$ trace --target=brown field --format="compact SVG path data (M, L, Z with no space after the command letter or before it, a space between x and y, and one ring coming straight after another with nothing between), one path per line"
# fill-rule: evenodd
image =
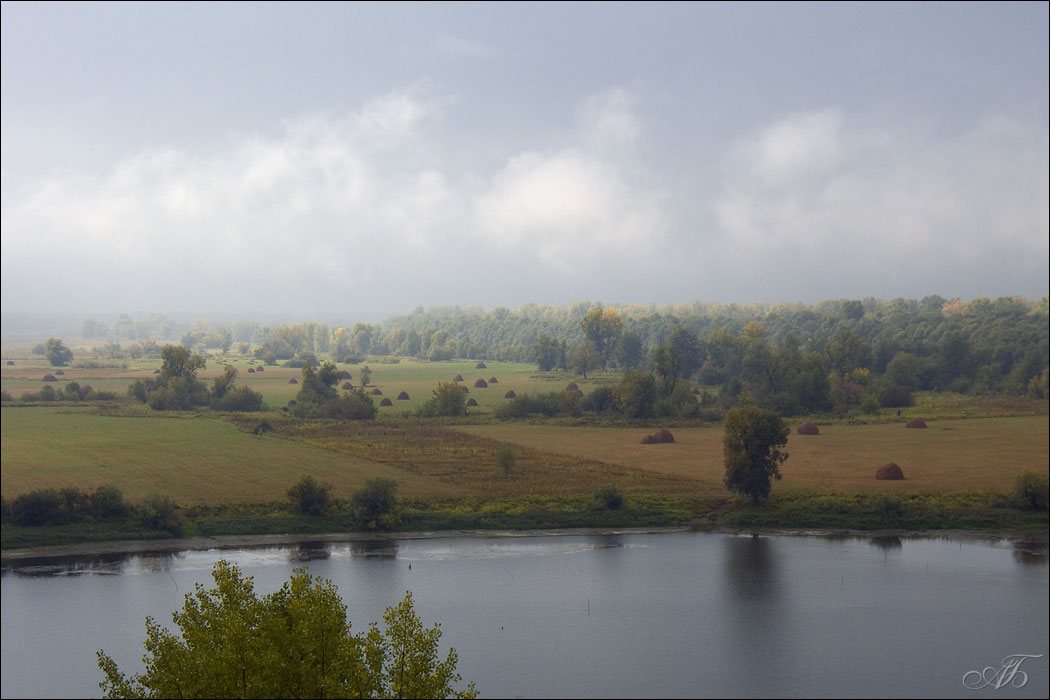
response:
M909 492L1008 491L1017 475L1027 470L1048 471L1050 426L1047 416L1018 417L931 421L927 430L907 429L898 423L821 426L820 436L790 436L787 448L790 457L782 467L784 479L776 488L848 493L871 491ZM652 428L599 428L517 424L458 426L459 431L544 451L638 469L652 470L673 477L699 481L710 489L720 489L724 472L721 426L673 429L676 444L643 445L638 443ZM906 479L898 482L875 481L876 467L894 461L902 467Z

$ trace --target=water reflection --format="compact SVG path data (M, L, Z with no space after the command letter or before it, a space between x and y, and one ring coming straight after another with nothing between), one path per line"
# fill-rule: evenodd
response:
M124 554L103 554L84 557L25 559L4 569L4 574L11 573L17 576L24 577L78 576L87 574L110 575L123 574L132 557Z
M1025 538L1016 540L1013 542L1013 555L1014 561L1023 566L1042 566L1048 564L1048 541L1044 538Z
M876 536L869 539L869 544L881 550L885 553L900 551L903 546L901 538L897 536Z
M303 542L289 549L288 558L289 562L307 562L328 559L331 555L330 544L321 542Z
M774 547L769 538L755 535L744 537L726 537L724 541L724 570L729 590L736 599L752 602L772 602L776 600L779 591L778 568Z
M395 539L384 539L380 540L364 540L352 541L350 544L350 552L353 557L364 557L380 559L396 559L399 545L399 541Z

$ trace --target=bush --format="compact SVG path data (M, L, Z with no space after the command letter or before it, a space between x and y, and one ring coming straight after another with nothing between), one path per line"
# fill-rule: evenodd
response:
M1048 511L1048 479L1047 474L1033 471L1026 471L1018 477L1015 486L1015 495L1022 507L1030 510L1041 511Z
M61 493L56 489L51 488L31 491L16 497L11 504L11 521L16 524L27 526L37 526L62 523L67 521L64 505L65 501Z
M504 474L509 474L516 463L516 454L513 448L508 445L503 445L498 450L496 454L497 463Z
M182 519L178 511L178 507L171 497L153 494L146 497L143 502L139 504L138 511L140 520L145 527L155 530L165 530L174 535L181 535L183 528Z
M880 402L877 398L869 394L861 399L859 406L860 411L864 414L869 415L877 415L879 412L881 407Z
M615 484L612 484L596 489L593 494L594 499L598 506L607 510L618 510L623 506L624 500L623 494Z
M92 517L97 520L118 520L127 516L130 511L130 507L120 490L113 486L99 486L89 495L88 506Z
M882 407L887 408L894 408L909 407L914 405L914 400L911 388L903 385L894 385L883 388L880 392L879 397L879 401Z
M304 476L288 490L288 496L297 512L304 515L317 516L323 515L327 512L331 505L330 495L331 485L327 483L318 482L311 476Z
M264 420L253 426L252 433L256 435L262 435L269 432L273 432L273 425L268 421Z
M379 477L368 480L359 491L355 492L351 500L351 504L354 516L371 530L379 528L388 529L394 526L399 522L398 505L396 494L397 484L392 478Z
M882 524L888 526L895 525L904 512L904 505L902 500L899 496L886 494L879 494L874 497L872 501L872 509L875 516L880 520Z
M263 396L246 385L227 390L222 398L213 401L213 407L219 411L240 412L251 412L263 410Z
M580 405L580 410L600 414L612 413L616 412L615 392L612 387L604 386L596 388L582 398ZM576 387L573 383L572 387ZM570 388L566 390L574 390Z

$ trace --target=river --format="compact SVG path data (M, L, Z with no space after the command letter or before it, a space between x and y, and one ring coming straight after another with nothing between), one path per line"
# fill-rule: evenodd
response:
M1033 544L997 539L875 538L675 533L671 534L397 540L78 558L36 566L5 567L2 576L2 696L7 697L98 697L95 651L103 648L126 671L139 672L146 614L166 623L196 582L210 583L211 566L222 557L238 563L262 594L276 589L297 565L336 582L358 632L411 590L424 624L442 623L442 645L458 649L463 679L475 681L482 697L862 697L1048 697L1048 564L1045 538ZM1030 655L1013 662L1013 673L997 673L1007 656Z

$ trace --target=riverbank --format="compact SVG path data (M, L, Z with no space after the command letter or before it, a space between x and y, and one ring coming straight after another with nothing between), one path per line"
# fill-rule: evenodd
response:
M370 533L360 532L341 532L298 534L243 535L174 538L165 540L124 540L63 545L54 545L5 550L0 555L0 566L7 568L15 567L22 569L44 561L70 558L115 555L158 554L192 551L356 542L372 542L461 538L499 539L504 538L587 536L621 536L704 532L735 535L854 538L933 538L963 541L1003 541L1045 552L1050 538L1047 533L952 530L920 530L888 529L876 530L801 528L703 528L678 526L673 527L617 528L564 528L533 530L454 530Z

